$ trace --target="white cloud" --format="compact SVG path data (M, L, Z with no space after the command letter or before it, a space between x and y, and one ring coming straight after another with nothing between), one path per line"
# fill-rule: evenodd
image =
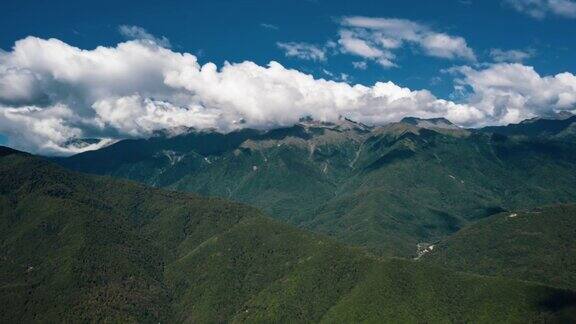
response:
M417 46L427 55L447 59L461 59L471 61L476 61L475 53L468 45L464 38L434 31L427 26L409 20L389 18L377 18L357 16L343 18L341 23L342 28L339 33L339 43L343 52L373 60L385 67L397 66L394 62L395 56L394 51L408 44Z
M42 95L40 91L38 91L37 86L38 81L35 75L29 71L16 68L9 68L4 66L0 66L0 98L2 98L4 102L15 104L24 104L30 102L37 102L41 100Z
M526 14L538 19L542 19L549 15L555 15L567 18L576 18L576 2L571 0L504 0L505 3L518 11Z
M358 37L354 32L347 30L342 30L340 33L340 38L338 42L341 46L342 52L351 54L374 60L383 67L390 67L397 66L390 60L394 58L394 56L391 52L377 48L377 47L372 45L365 40Z
M421 42L421 45L425 51L427 53L432 56L449 59L462 58L472 61L476 60L473 50L468 47L465 40L461 37L456 37L441 33L432 33L432 34L425 36Z
M68 125L68 120L75 118L74 113L71 109L64 105L60 104L51 106L42 108L33 106L10 107L0 106L0 129L2 133L9 135L10 144L19 148L30 151L51 152L55 152L59 151L59 146L70 138L79 137L83 134L80 128Z
M352 62L352 64L355 69L364 70L367 68L367 63L363 61L360 61L356 62Z
M277 45L280 49L284 50L286 56L291 57L296 57L301 59L319 61L326 61L326 51L324 48L311 44L299 42L289 42L285 43L283 42L278 42Z
M569 0L548 0L548 4L551 12L555 13L554 14L566 17L572 18L576 18L576 2Z
M111 127L131 136L136 137L150 134L158 130L164 130L177 129L183 127L193 127L204 128L214 126L213 121L215 112L205 111L203 107L193 104L189 106L177 106L167 101L156 100L149 98L144 98L138 94L131 95L112 99L102 99L95 102L92 106L96 114L94 121L102 128Z
M366 41L357 37L352 31L346 30L342 30L340 34L339 44L341 45L344 52L372 59L382 57L380 56L386 55L384 51L371 45Z
M458 87L469 89L467 102L485 113L486 117L482 124L500 124L515 123L525 119L565 110L572 111L576 110L576 75L566 72L551 76L541 76L531 67L516 63L499 63L479 71L469 67L462 67L454 70L462 76L457 81Z
M390 82L379 82L370 87L314 78L299 71L287 69L273 61L267 66L260 66L252 62L227 63L219 69L212 63L200 65L194 55L177 53L153 44L130 40L113 47L100 47L90 50L83 50L54 39L44 40L32 36L17 42L11 52L0 53L0 84L9 84L11 80L21 80L25 87L2 88L0 95L0 132L8 135L13 145L36 152L65 154L73 152L65 144L71 139L85 137L114 138L149 136L156 130L186 126L202 129L213 128L222 131L229 131L239 127L237 120L246 120L242 127L266 128L289 125L308 115L321 120L334 120L342 115L367 123L384 123L410 115L425 117L451 116L458 123L472 123L482 117L474 108L438 99L426 90L415 91L400 87Z
M170 41L164 36L159 38L149 33L143 28L139 26L127 25L121 25L118 29L121 35L130 40L139 40L152 43L162 47L169 48L171 47Z
M522 62L534 56L534 51L530 50L529 51L517 50L504 50L496 48L495 49L491 49L490 53L490 57L496 62Z
M296 70L287 69L275 61L261 67L253 62L227 63L219 68L214 63L199 64L195 56L188 53L179 53L147 42L129 41L114 46L83 50L54 39L47 40L30 37L17 41L11 52L0 52L0 85L11 85L14 79L23 87L2 87L0 93L0 133L7 134L11 145L30 151L51 154L70 154L82 149L77 146L68 146L71 140L78 138L119 138L151 136L155 131L188 127L226 132L242 127L263 129L291 125L304 116L327 121L343 116L369 124L380 124L398 120L408 115L425 118L445 117L461 125L501 124L549 110L571 110L576 102L576 77L569 73L546 77L539 76L532 68L517 64L500 64L478 71L468 67L458 69L460 86L471 89L462 104L437 98L427 90L413 90L388 82L378 82L371 86L319 79Z
M266 29L273 30L278 30L279 28L278 26L268 23L260 23L260 26Z

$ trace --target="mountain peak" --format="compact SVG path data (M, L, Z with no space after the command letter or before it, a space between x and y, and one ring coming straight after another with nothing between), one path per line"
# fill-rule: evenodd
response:
M5 146L0 146L0 157L2 157L13 154L25 154L22 152Z
M575 116L575 114L571 112L567 111L562 111L557 113L554 115L558 118L556 119L562 119L562 120L570 118L574 116Z
M338 120L332 122L326 121L322 121L314 119L311 116L301 117L298 124L305 127L310 127L331 128L341 130L354 130L367 131L371 129L372 127L359 122L353 120L343 116L339 116Z
M554 136L573 136L574 132L574 125L576 125L576 116L568 112L562 112L557 114L544 116L525 120L517 124L509 124L505 126L490 126L480 129L481 132L496 133L508 136L526 136L531 137Z
M559 111L561 112L557 112L550 114L538 117L527 119L520 122L520 124L527 124L542 120L566 120L576 116L576 115L568 111Z
M451 122L445 118L434 118L426 119L415 117L405 117L399 122L412 125L424 128L450 129L459 129L461 128Z

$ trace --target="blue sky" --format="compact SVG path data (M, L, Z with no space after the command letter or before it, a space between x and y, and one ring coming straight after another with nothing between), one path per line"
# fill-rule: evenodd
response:
M71 46L91 50L98 46L112 47L127 40L127 33L119 32L119 25L138 29L170 44L172 52L193 53L200 63L214 62L220 68L225 61L234 62L250 61L264 67L271 61L277 61L287 68L293 68L316 77L370 86L379 81L391 81L397 85L415 90L426 89L438 98L457 101L460 94L454 89L456 74L446 72L456 67L465 66L480 70L498 61L515 61L534 69L541 77L576 71L576 3L571 0L447 0L439 1L405 0L401 1L365 0L343 1L314 0L224 1L219 0L171 1L71 1L7 0L0 5L0 49L10 53L15 42L31 35L42 39L55 38ZM358 24L347 25L343 21L348 17L362 17L368 19L385 19L414 24L423 39L429 35L446 35L455 40L463 40L466 52L433 52L421 41L400 40L400 45L378 49L386 53L377 57L355 54L344 48L342 30L353 30L357 39L361 33L368 40L375 30L358 28ZM298 44L313 46L321 51L323 58L309 59L287 55L288 44L293 47ZM0 136L0 143L16 135L4 130ZM392 57L390 67L377 62L383 57Z
M491 61L489 54L491 49L534 51L534 57L526 60L544 75L576 70L576 61L573 54L576 50L576 20L552 15L539 20L515 10L511 6L498 0L453 0L433 1L411 0L394 1L370 0L339 1L315 0L227 1L215 0L173 1L68 1L4 0L0 14L0 48L9 50L16 40L32 35L44 38L54 37L81 48L89 49L101 45L114 45L124 39L117 31L120 24L141 26L153 34L168 37L175 50L195 53L203 60L220 64L226 60L234 62L249 60L262 65L274 60L320 77L331 77L321 71L325 69L337 75L344 73L350 75L353 82L370 84L378 80L392 80L398 84L412 88L426 88L443 97L449 94L452 84L440 71L451 66L466 62L424 57L407 48L398 53L398 68L385 69L372 64L365 70L355 70L350 63L360 59L344 55L333 56L320 63L285 57L283 51L277 47L276 42L304 42L318 44L337 39L338 19L344 16L386 17L408 19L432 26L437 30L464 37L477 54L480 62ZM265 28L264 24L275 27Z

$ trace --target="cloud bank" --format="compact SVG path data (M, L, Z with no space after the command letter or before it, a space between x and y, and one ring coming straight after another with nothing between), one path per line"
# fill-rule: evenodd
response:
M564 111L574 111L576 107L576 75L566 72L551 76L541 76L531 67L516 63L499 63L482 70L476 70L470 67L461 67L454 70L460 77L455 81L457 85L468 91L466 95L467 103L475 107L489 117L480 124L502 124L515 123L528 118L550 115L555 112Z
M327 121L343 116L368 124L381 124L398 120L408 115L425 118L445 117L461 125L469 126L515 122L549 110L572 110L576 101L576 77L569 73L542 77L531 68L517 64L496 64L481 71L466 66L452 70L458 77L458 86L466 90L461 103L438 98L426 90L413 90L388 82L378 82L370 86L319 79L296 70L288 69L274 61L263 67L251 62L227 63L220 67L212 63L200 64L193 54L175 52L150 41L134 40L121 43L114 47L98 47L89 51L74 47L59 40L28 37L16 42L12 50L0 53L0 133L8 134L11 145L24 150L47 154L70 154L86 149L69 144L79 138L100 138L113 139L151 136L155 131L168 129L176 132L184 126L226 132L242 127L264 129L295 124L303 115Z

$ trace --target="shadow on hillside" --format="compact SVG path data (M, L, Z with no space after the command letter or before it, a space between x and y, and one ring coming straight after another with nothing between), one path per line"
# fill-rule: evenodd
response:
M576 292L570 291L559 291L551 294L545 299L540 302L539 306L546 311L557 314L559 316L558 321L564 323L574 323L574 319L576 318Z

